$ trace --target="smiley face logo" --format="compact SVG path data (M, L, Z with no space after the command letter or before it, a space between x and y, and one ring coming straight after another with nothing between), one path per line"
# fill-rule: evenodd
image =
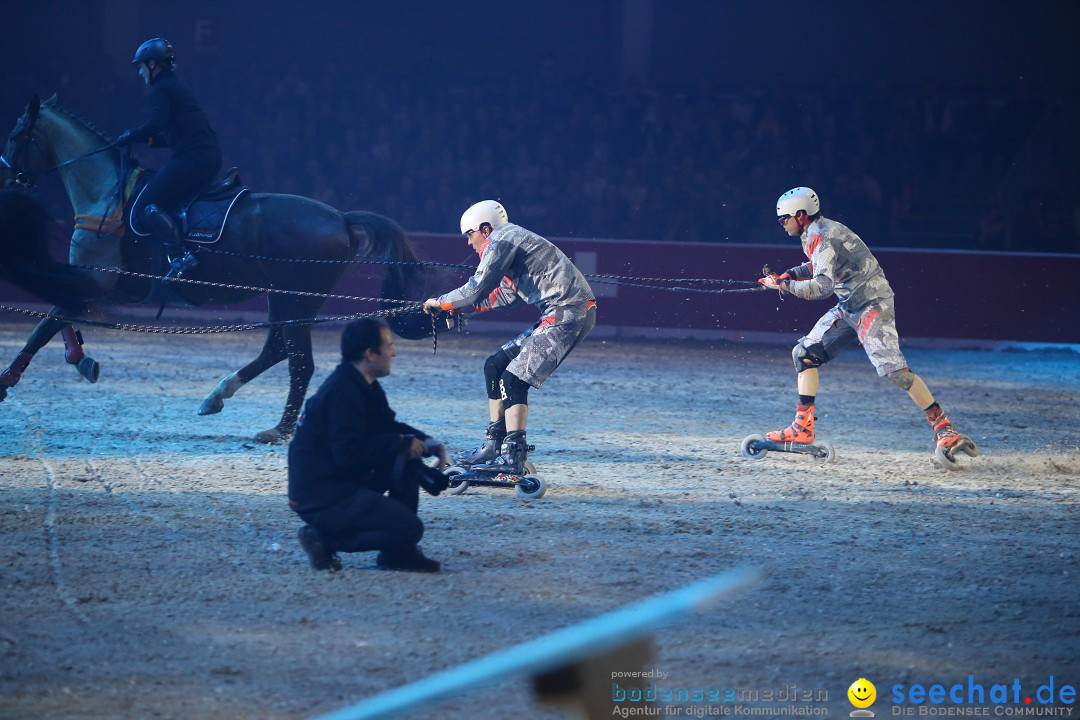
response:
M862 709L866 708L873 704L876 698L876 688L872 683L864 678L860 678L851 685L848 690L848 697L853 706Z

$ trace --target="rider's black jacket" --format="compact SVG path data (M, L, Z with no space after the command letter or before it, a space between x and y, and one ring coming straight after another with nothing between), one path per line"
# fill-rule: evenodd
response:
M131 131L137 142L147 142L154 146L171 147L174 158L196 149L210 148L219 149L219 142L206 114L189 89L179 81L172 71L164 70L151 81L149 97L150 119L143 125Z

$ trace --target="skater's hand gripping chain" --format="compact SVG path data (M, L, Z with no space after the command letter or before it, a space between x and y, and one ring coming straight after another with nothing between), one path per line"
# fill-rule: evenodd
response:
M789 272L778 275L766 264L762 270L764 276L756 281L768 289L784 290L783 284L793 278Z
M792 278L786 273L782 275L771 274L761 278L756 281L768 289L773 289L782 291L786 289L783 285Z
M423 302L423 311L428 314L435 315L442 311L440 304L436 298L429 298Z

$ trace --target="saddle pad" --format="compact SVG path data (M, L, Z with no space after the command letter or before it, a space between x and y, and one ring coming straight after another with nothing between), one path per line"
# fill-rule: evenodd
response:
M232 195L221 199L209 200L197 199L189 205L183 217L184 240L189 242L204 243L213 243L218 239L230 212L239 198L249 192L248 188L242 187L236 189Z

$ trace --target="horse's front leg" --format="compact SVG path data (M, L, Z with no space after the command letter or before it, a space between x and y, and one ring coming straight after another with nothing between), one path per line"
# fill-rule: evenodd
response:
M98 379L100 370L98 362L86 355L83 350L83 340L80 332L70 325L64 325L60 332L65 344L65 359L67 363L75 365L79 373L91 383L96 383Z
M51 316L64 314L60 308L53 308L49 316L44 319L37 325L28 338L26 343L15 359L0 376L0 401L6 398L8 388L14 387L20 380L35 354L43 347L59 332L70 330L73 338L77 336L73 328L65 322ZM71 360L70 349L66 355L68 362L78 363L83 360L89 360L93 365L93 382L97 377L97 363L83 355L80 344L76 348L79 354L79 359ZM80 366L80 373L84 372Z
M285 444L290 440L300 414L309 384L314 372L314 365L310 325L286 326L283 331L288 356L290 387L282 417L277 426L271 429L260 432L254 437L256 441L268 444Z

